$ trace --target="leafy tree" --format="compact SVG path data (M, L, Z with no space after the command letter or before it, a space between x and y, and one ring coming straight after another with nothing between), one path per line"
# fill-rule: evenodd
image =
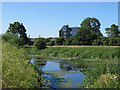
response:
M117 25L113 24L112 24L110 28L106 28L105 31L106 29L106 33L108 36L108 37L112 36L110 37L116 37L120 36L120 32Z
M98 19L94 18L91 18L89 17L85 19L84 20L81 24L81 28L79 29L74 37L75 37L76 43L78 45L92 45L92 42L96 39L100 39L98 38L102 37L102 34L99 29L100 29L100 25L101 25Z
M35 41L34 45L35 49L36 49L40 50L46 48L46 43L43 39L39 38Z
M93 45L102 45L101 39L97 39L93 41L92 44Z
M6 32L6 33L2 35L2 39L11 44L14 45L20 46L25 45L24 41L20 38L19 39L18 35L14 35L9 32Z
M81 27L80 30L78 30L75 36L73 37L75 37L75 41L73 42L76 42L77 45L91 45L92 44L91 41L91 33L89 29Z
M7 31L8 32L9 32L15 35L18 35L25 43L26 45L28 42L28 36L27 38L26 30L22 23L16 22L15 21L12 25L10 22L10 25Z
M90 32L100 33L100 29L99 31L100 27L100 25L101 25L98 19L94 18L95 17L91 18L89 17L85 19L84 20L81 24L81 27L88 28L90 30L92 31Z

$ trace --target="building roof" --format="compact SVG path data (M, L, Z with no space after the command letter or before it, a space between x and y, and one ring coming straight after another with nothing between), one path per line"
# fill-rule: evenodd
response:
M68 27L71 29L76 28L74 27ZM59 31L60 33L62 31L62 27ZM76 27L79 29L80 29L80 27Z

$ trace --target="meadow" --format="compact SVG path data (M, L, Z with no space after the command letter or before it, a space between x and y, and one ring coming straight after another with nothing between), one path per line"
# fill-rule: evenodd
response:
M40 50L37 50L33 48L26 48L27 53L31 55L38 55L40 57L46 57L46 56L50 58L51 56L51 58L53 57L68 58L72 57L72 58L76 57L74 58L85 59L119 59L119 55L118 54L120 50L119 51L119 47L71 47L73 48L69 47L50 47L48 48Z

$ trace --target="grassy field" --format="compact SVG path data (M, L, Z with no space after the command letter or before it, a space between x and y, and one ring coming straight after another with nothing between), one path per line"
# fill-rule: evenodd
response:
M37 73L34 69L34 68L29 62L29 60L27 60L26 55L26 54L23 48L18 49L18 47L14 46L13 46L8 43L3 42L2 47L2 87L5 88L32 88L39 87L37 88L43 87L43 82L44 84L43 77Z
M72 56L72 58L76 57L74 58L89 59L117 59L118 61L119 57L119 54L120 48L115 46L116 47L109 47L109 46L107 47L103 46L105 47L97 46L99 47L95 46L97 47L85 46L87 47L83 46L85 47L71 47L73 48L69 47L49 47L45 49L40 50L36 50L33 48L26 48L26 52L27 50L28 54L35 55L39 55L41 57L52 57L67 58L71 58Z

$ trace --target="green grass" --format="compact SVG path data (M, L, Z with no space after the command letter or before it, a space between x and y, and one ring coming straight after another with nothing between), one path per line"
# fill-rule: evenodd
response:
M85 70L82 70L82 72L86 75L85 80L84 88L120 88L119 81L119 71L118 62L114 61L115 60L111 61L106 60L104 61L105 60L100 61L96 61L84 60L77 59L75 60L71 60L75 63L77 63L76 67L79 68L80 68L80 72L82 68L83 69Z
M25 50L29 53L28 54L36 55L40 55L42 57L47 57L45 56L50 57L57 57L66 58L75 57L83 59L87 59L85 58L90 59L119 59L118 50L119 52L119 47L81 47L77 48L79 47L74 48L66 47L51 47L44 49L40 50L36 50L33 48L28 48Z
M38 74L34 69L33 66L28 62L30 61L26 59L26 54L23 48L18 49L18 47L11 45L8 43L3 42L2 47L2 87L5 88L37 88L35 87L39 88L44 86L43 85L44 81L43 82L43 77Z
M34 48L28 48L25 50L29 53L27 54L36 55L42 57L50 57L50 58L54 57L63 58L72 58L74 57L78 59L73 59L67 61L70 61L76 63L76 67L82 69L82 71L86 76L85 80L85 84L82 86L85 88L120 88L118 77L119 70L118 70L119 52L119 47L71 47L51 47L44 49L35 51ZM113 75L117 76L117 78L112 77ZM102 79L103 75L105 77ZM104 80L105 78L105 82Z

